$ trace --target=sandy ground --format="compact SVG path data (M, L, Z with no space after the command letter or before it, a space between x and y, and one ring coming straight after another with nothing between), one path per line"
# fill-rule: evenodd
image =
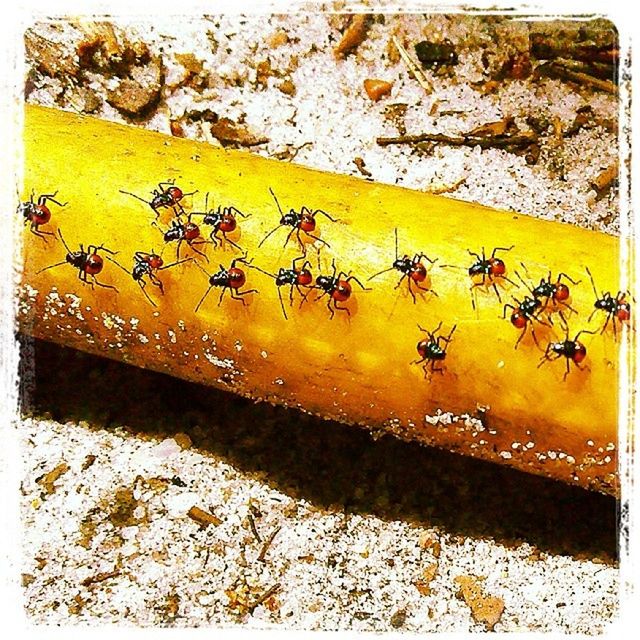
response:
M600 633L619 610L615 500L522 473L384 437L375 441L367 432L248 402L226 394L25 339L23 355L24 417L18 425L24 459L21 504L24 533L23 581L28 618L36 624L229 625L318 629L442 631L523 630ZM211 17L184 25L171 21L126 26L132 42L141 37L163 61L164 86L157 105L143 116L129 118L105 99L118 80L88 71L80 84L32 70L28 101L78 109L91 104L94 115L171 132L171 121L178 121L184 135L217 143L204 119L185 120L185 110L210 110L269 140L251 151L335 172L362 175L353 160L361 157L373 180L420 189L446 189L451 196L616 233L619 224L616 188L596 192L591 182L617 158L616 97L549 79L504 79L491 91L485 83L512 53L526 50L531 24L494 18L396 17L375 20L356 54L339 61L332 55L345 21L337 16L306 15L263 18ZM538 163L506 150L463 147L379 147L374 137L427 131L456 135L509 116L523 130L532 116L549 124L541 135ZM429 96L388 51L392 33L409 41L447 37L458 48L459 65L439 73L426 72L435 89ZM84 36L77 27L59 23L36 26L32 32L72 49ZM367 77L393 81L391 96L373 103L361 87ZM204 81L184 84L184 53L196 54ZM593 123L570 136L562 137L584 105L592 107ZM389 104L403 104L401 123L389 117ZM537 24L534 30L555 31L559 25ZM270 72L257 65L268 57Z

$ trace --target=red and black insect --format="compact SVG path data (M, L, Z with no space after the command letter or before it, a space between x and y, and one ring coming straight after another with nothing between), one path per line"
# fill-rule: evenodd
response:
M482 256L469 250L468 253L477 259L468 269L469 276L473 278L480 276L482 277L481 282L475 282L471 285L470 289L472 293L472 306L474 310L476 309L475 298L475 288L490 284L494 290L499 301L503 302L496 284L497 279L505 280L514 285L516 284L506 276L506 266L503 260L495 257L496 251L510 251L515 245L508 247L498 247L494 248L489 258L486 258L484 246L482 249Z
M47 270L67 263L78 269L78 276L81 281L88 284L92 287L96 284L101 287L113 289L118 291L115 286L104 284L99 282L96 277L103 269L104 263L103 259L98 252L103 251L115 256L117 252L111 250L102 245L89 245L85 251L82 243L78 251L71 251L64 239L61 230L58 228L58 233L67 253L64 261L59 262L39 270L37 274ZM87 280L88 276L92 276L92 281Z
M335 260L332 260L332 275L319 275L316 279L316 284L314 288L322 289L322 293L315 300L321 299L324 295L328 295L327 306L331 314L332 320L336 312L334 310L344 311L350 316L351 314L348 308L343 306L338 306L338 302L346 302L350 297L352 293L351 281L355 282L364 290L370 290L361 283L357 278L342 271L336 274Z
M424 338L418 342L416 348L421 359L412 362L411 364L423 364L423 368L426 378L429 372L438 372L444 375L444 369L435 365L445 360L448 346L456 329L457 324L453 326L447 337L438 334L443 322L440 322L432 332L417 325L420 330L427 334L427 338Z
M203 224L214 227L209 236L215 247L222 241L222 238L237 249L242 250L240 246L229 238L226 234L234 232L237 227L236 215L245 218L250 217L250 214L245 214L235 207L231 206L227 207L218 206L217 209L208 209L208 192L205 198L205 212L192 212L190 215L203 216Z
M134 254L133 270L129 271L113 258L105 256L111 261L127 273L132 276L133 280L137 282L141 290L147 299L153 306L157 306L145 289L147 283L144 277L148 277L151 284L159 288L164 296L164 285L157 275L158 271L164 270L185 262L191 261L193 258L187 258L165 265L162 257L153 251L150 253L138 251Z
M246 303L242 296L252 293L257 293L258 289L251 289L243 291L238 290L246 284L246 276L244 271L240 268L236 266L237 262L248 264L246 260L246 253L245 256L234 259L227 270L221 263L219 271L213 274L208 274L198 263L194 263L209 277L209 286L195 308L196 313L214 286L222 289L219 299L218 306L220 306L225 292L228 290L232 299L239 300L245 305Z
M582 333L595 334L595 331L582 330L577 333L573 340L569 340L567 330L564 341L558 342L550 342L547 346L546 350L539 363L538 368L548 361L553 361L559 358L564 357L566 361L566 371L563 377L563 381L565 381L570 372L570 363L572 363L578 368L582 370L585 368L580 365L585 360L587 353L587 348L578 339Z
M184 209L180 203L184 197L197 193L197 191L184 193L181 188L175 186L175 180L171 180L158 183L158 189L152 190L152 199L148 201L138 195L122 190L119 192L132 196L149 205L154 212L157 220L160 214L160 209L172 209L175 214L179 216L185 213Z
M512 310L510 318L512 325L518 329L522 330L520 335L514 347L517 349L526 332L528 326L531 326L531 333L536 346L540 347L534 330L533 323L535 321L545 326L549 327L550 325L539 318L539 315L543 309L542 303L539 299L525 296L523 300L519 302L514 296L515 306L508 303L504 305L503 314L503 318L506 318L507 308Z
M596 300L594 304L594 309L589 318L589 323L593 316L599 309L606 313L606 319L600 333L604 333L608 325L609 321L611 321L615 337L617 337L617 331L616 322L629 322L631 315L631 303L626 300L627 296L631 297L631 293L619 291L614 298L610 292L603 292L598 295L594 279L588 267L585 267L591 281Z
M34 194L33 191L28 202L22 202L18 207L18 214L23 216L25 224L30 222L30 231L34 234L42 238L46 242L46 235L54 236L54 232L43 231L38 228L49 222L51 216L51 212L46 202L52 202L61 207L65 207L67 203L61 203L55 199L57 191L52 194L43 194L38 197L37 202L34 202Z
M566 319L561 311L567 308L570 312L577 313L575 309L569 305L570 291L569 286L561 281L562 277L575 285L581 282L574 280L564 272L560 272L555 281L552 281L552 275L550 270L546 279L541 277L539 284L534 287L529 286L523 279L517 271L516 274L525 287L532 293L533 297L541 301L543 309L547 309L549 305L553 306L552 311L557 310L562 320L566 323ZM527 267L522 263L521 264L528 276Z
M207 244L208 241L204 240L201 236L199 227L195 223L191 222L191 214L189 214L186 224L176 219L171 219L170 228L163 232L163 238L165 243L177 241L176 259L180 261L180 247L184 241L195 252L204 257L207 262L209 261L207 257L203 252L196 248L196 245ZM158 226L155 222L151 224Z
M290 286L289 293L290 307L293 303L293 291L295 287L302 297L300 306L303 304L312 288L313 277L310 269L311 265L304 255L293 260L291 268L287 268L281 267L275 275L255 266L248 264L251 268L256 269L274 279L277 288L281 306L284 317L288 319L283 302L281 291L281 287L286 285ZM305 260L301 266L296 265L301 260ZM308 287L306 294L301 287Z
M401 284L406 277L408 289L413 299L414 305L416 302L416 297L412 287L412 283L419 289L423 291L430 292L437 296L437 293L432 289L425 287L419 285L427 279L427 267L422 263L423 258L433 265L439 258L432 259L423 253L416 253L412 259L406 254L400 259L398 252L398 234L397 229L394 229L395 239L395 259L391 267L382 270L368 278L368 282L382 274L393 270L397 270L403 274L395 287L396 290Z
M284 214L273 190L268 188L275 201L279 212L281 216L279 225L273 229L263 238L258 247L262 246L266 239L281 227L286 226L292 227L286 238L284 245L286 247L291 236L295 233L302 252L306 255L306 247L300 235L302 231L307 236L329 247L329 244L318 236L313 234L316 228L316 222L315 217L318 213L323 215L333 222L337 222L337 220L321 209L311 210L304 205L299 213L292 209L288 213Z

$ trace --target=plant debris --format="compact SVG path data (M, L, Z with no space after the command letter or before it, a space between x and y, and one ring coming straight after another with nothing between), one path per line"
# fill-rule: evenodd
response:
M222 520L213 514L196 506L192 506L187 512L187 516L198 523L204 528L208 527L210 525L219 526L222 522Z
M66 462L62 462L53 469L52 470L36 479L36 482L42 487L44 494L49 495L53 494L56 489L55 483L61 476L69 471L69 466Z
M81 586L88 586L94 584L103 582L111 578L119 576L121 572L118 570L112 570L114 571L105 572L90 576L81 581Z
M424 69L433 69L441 66L458 65L458 56L455 47L449 40L445 39L444 41L440 42L421 41L414 46L415 52L418 59Z
M523 80L527 78L531 75L533 69L530 59L529 54L525 52L520 52L510 56L504 63L495 79L499 80L507 78L518 80Z
M160 98L163 77L160 59L156 58L143 67L135 67L132 73L133 78L126 78L120 81L116 88L108 91L107 98L109 104L124 114L130 116L141 116L147 113L156 105Z
M281 587L280 583L276 583L260 596L250 604L246 607L249 614L253 614L255 609L262 604L277 592Z
M552 41L549 35L540 33L530 33L529 38L529 45L531 53L535 58L543 60L552 60L558 58L566 58L588 62L606 63L612 65L617 65L619 57L619 50L615 42L597 44L593 42L577 42L573 39L566 42L561 42L556 38Z
M353 161L357 168L361 174L367 177L372 177L372 173L366 169L366 166L364 160L360 157L356 157Z
M249 147L268 143L269 139L265 137L261 137L254 134L246 127L228 118L219 118L216 122L212 123L210 129L212 135L221 142L223 146L234 145Z
M259 554L257 558L258 561L264 562L266 554L274 539L282 527L278 526L264 543Z
M411 76L415 78L428 95L433 92L433 86L424 73L412 59L407 51L396 36L393 36L392 40L396 47L400 56L407 67Z
M456 146L479 146L484 149L489 148L494 148L515 149L529 146L537 141L537 135L533 132L527 132L514 135L505 135L489 137L467 135L459 136L452 136L436 133L428 133L412 135L407 135L395 137L378 137L376 140L377 144L384 146L392 144L414 144L424 142L429 142L446 144Z
M583 86L613 94L617 94L617 87L614 82L608 80L604 80L580 71L576 71L570 68L566 63L557 61L540 64L535 71L536 76L544 76L552 78L561 79L570 82L579 86Z
M514 118L509 116L501 120L488 123L478 126L466 134L468 136L493 137L497 137L505 135L510 130L514 128Z
M402 609L397 611L391 616L390 620L390 624L394 629L398 629L404 626L406 621L407 615L406 609Z
M438 570L438 563L432 563L426 567L419 579L414 582L414 586L417 588L421 595L430 595L432 590L431 589L430 584L436 577Z
M371 16L364 14L352 15L351 21L344 33L342 38L334 50L335 57L343 57L354 50L365 40L371 21Z
M601 194L608 189L618 180L619 170L619 164L617 159L612 164L599 173L591 182L591 184L595 190Z
M283 93L290 96L294 96L296 92L296 87L291 79L285 79L277 85L277 88Z
M483 623L488 631L492 631L500 619L504 610L504 601L499 597L485 595L480 585L480 579L475 576L469 575L464 575L455 577L454 582L459 586L458 597L461 597L470 608L472 616L476 622Z

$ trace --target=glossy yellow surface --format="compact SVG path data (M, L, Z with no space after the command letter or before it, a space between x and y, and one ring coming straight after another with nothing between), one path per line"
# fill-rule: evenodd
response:
M132 269L134 251L162 251L165 264L176 260L176 243L165 244L151 207L119 190L130 191L150 201L158 182L172 180L185 192L198 191L182 200L186 211L203 211L206 192L210 206L234 206L246 214L230 238L245 250L252 264L274 274L301 253L294 234L284 248L290 227L281 227L258 246L280 217L268 188L273 189L285 212L305 206L328 212L337 222L316 214L317 232L330 246L305 244L313 275L331 273L331 261L372 289L364 292L354 281L348 313L337 311L334 319L315 289L301 307L297 291L289 308L289 286L281 289L289 319L284 319L275 282L261 271L242 266L248 279L243 289L257 288L260 292L246 296L246 306L226 295L218 307L220 289L214 287L196 314L194 310L208 287L207 276L191 261L158 273L166 293L148 283L146 290L158 306L149 303L132 277L107 260L97 279L119 291L82 284L75 268L67 264L38 273L42 268L65 259L66 249L57 237L47 242L25 231L25 260L19 319L22 329L45 339L192 380L223 387L249 397L300 408L328 418L361 425L572 482L609 493L617 493L616 465L619 343L610 331L580 338L588 350L584 371L574 367L564 382L565 357L538 367L542 354L528 332L517 349L513 349L519 333L503 315L503 304L528 294L514 274L524 262L533 281L561 271L582 282L572 287L569 339L582 329L599 331L605 316L599 310L588 324L595 299L584 266L592 270L599 290L618 291L619 240L599 233L441 197L312 170L251 155L31 105L26 109L24 201L34 189L37 194L56 191L65 208L51 204L52 218L41 230L61 229L70 248L104 244L127 269ZM491 288L477 287L477 312L471 306L468 249L476 252L514 245L511 251L496 254L507 263L507 276L519 286L500 282L502 305ZM423 294L414 305L404 280L396 290L401 273L393 270L367 282L368 277L393 264L395 228L398 229L400 257L422 252L436 261L425 284L438 294ZM426 335L417 326L432 330L441 322L444 336L457 325L442 365L445 373L425 377L415 345ZM180 257L193 256L210 275L241 254L232 246L199 245L209 263L183 243ZM480 407L485 418L483 431L472 423L424 420L438 411L477 415ZM566 337L561 320L553 313L553 328L535 325L540 346ZM157 222L162 231L168 229L173 213L163 208ZM192 217L206 236L212 230L198 217Z

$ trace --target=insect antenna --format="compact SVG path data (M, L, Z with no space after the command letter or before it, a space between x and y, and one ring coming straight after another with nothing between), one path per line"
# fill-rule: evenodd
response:
M68 253L72 253L72 252L64 239L62 233L60 229L58 227L58 234L64 246Z
M261 241L258 246L258 248L262 246L262 245L267 239L269 237L283 225L278 225L278 226L271 230Z
M149 201L147 201L143 198L133 193L122 190L119 190L120 193L126 194L132 196L137 199L143 202L148 205L149 203Z
M213 287L213 285L210 285L198 303L193 313L197 313L198 310L206 298ZM223 292L224 294L224 289Z
M157 270L163 270L177 265L186 262L193 261L195 260L191 257L187 258L185 258L163 266L158 268Z
M105 255L105 258L116 265L125 272L130 275L132 275L131 272L113 258L108 255Z
M396 268L394 267L389 267L378 272L366 279L369 281L377 277L382 274L387 272L392 271Z
M43 268L36 272L38 274L49 269L66 264L67 261L65 260Z

